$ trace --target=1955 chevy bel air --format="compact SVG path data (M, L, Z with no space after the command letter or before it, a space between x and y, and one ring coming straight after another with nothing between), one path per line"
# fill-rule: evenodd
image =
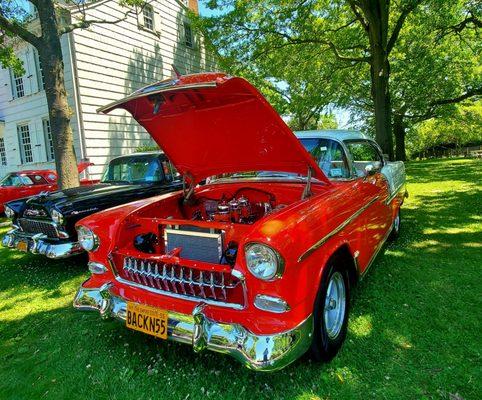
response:
M351 291L356 282L364 275L387 238L398 233L400 225L400 210L405 194L403 163L388 163L374 141L357 132L301 132L295 135L258 91L244 79L208 72L153 84L99 110L107 113L117 108L126 109L145 128L164 151L183 177L184 190L131 203L95 214L77 222L79 242L89 252L91 277L81 286L74 300L74 307L84 310L98 310L103 318L116 317L128 327L161 338L191 344L195 351L207 349L232 355L251 369L269 371L281 369L308 351L317 360L330 360L339 350L346 335Z

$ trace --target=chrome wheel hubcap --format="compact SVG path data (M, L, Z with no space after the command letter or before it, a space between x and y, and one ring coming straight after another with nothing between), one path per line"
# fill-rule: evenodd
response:
M400 215L398 212L397 215L394 221L394 229L397 233L399 231L400 223Z
M339 335L344 321L346 304L346 294L345 285L343 277L340 272L335 272L330 279L328 285L324 308L324 325L329 338L334 339Z

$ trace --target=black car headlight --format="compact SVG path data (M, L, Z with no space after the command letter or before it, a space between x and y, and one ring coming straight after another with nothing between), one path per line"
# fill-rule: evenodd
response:
M82 225L77 227L78 241L82 248L87 251L95 251L99 246L99 239L97 235L90 229Z
M14 218L15 214L15 213L10 207L6 206L4 207L6 216L11 219Z
M62 225L64 222L64 216L58 211L54 209L54 210L51 211L51 216L53 221L57 224Z
M245 254L247 266L250 272L259 279L268 281L281 276L284 268L284 260L278 252L272 248L266 245L258 243L251 243L245 246Z

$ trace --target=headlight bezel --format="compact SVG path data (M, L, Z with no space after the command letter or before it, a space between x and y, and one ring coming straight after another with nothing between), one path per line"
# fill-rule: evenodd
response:
M4 208L5 216L6 214L7 218L12 219L15 217L15 211L8 206L5 205Z
M53 222L59 225L63 225L64 221L65 223L65 218L63 214L57 210L55 209L53 209L50 213Z
M283 258L277 250L270 246L266 244L258 242L249 242L244 247L244 254L247 268L250 273L255 277L263 281L273 281L279 279L283 275L285 263ZM265 252L271 257L274 262L274 266L273 271L266 275L262 273L259 273L256 269L257 266L250 265L250 257L249 253L257 250L255 249L261 250Z
M88 252L93 252L97 250L100 244L99 238L94 232L94 231L87 227L82 225L76 227L78 242L83 249ZM91 245L87 245L88 242Z

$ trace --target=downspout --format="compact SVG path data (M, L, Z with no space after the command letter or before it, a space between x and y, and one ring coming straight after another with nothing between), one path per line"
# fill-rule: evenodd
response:
M85 160L87 156L86 151L86 143L84 131L83 115L81 107L81 103L79 91L79 83L77 67L77 61L75 53L75 46L74 41L73 32L69 32L67 36L68 43L69 45L70 61L72 73L73 85L73 92L74 98L75 110L77 117L77 121L80 143L81 160ZM87 179L89 177L89 173L87 168L85 171Z

